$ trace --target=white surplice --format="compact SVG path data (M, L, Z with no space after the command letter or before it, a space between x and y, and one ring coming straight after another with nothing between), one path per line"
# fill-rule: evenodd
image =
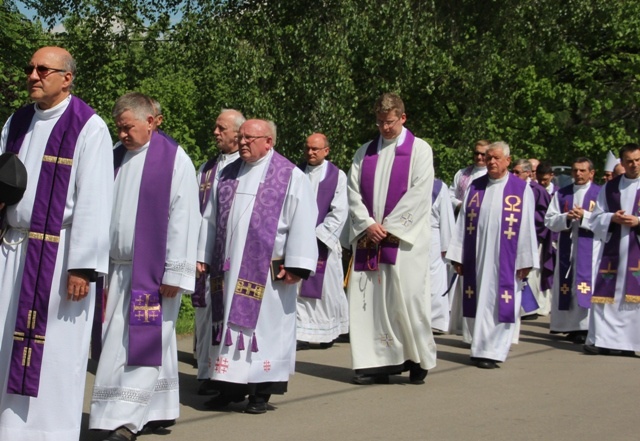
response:
M476 295L477 303L476 318L463 318L463 337L466 343L471 343L471 357L491 359L497 361L505 361L512 343L517 341L519 330L519 318L522 284L516 277L515 271L513 275L515 285L514 296L516 323L499 323L498 318L498 295L500 248L500 239L502 235L502 216L498 215L503 211L503 194L509 174L507 173L503 178L489 180L479 214L478 221L476 259L476 276L477 280ZM534 222L534 202L532 189L527 185L523 194L521 224L518 240L515 270L534 267L539 267L536 232ZM457 220L455 233L446 256L452 262L463 263L466 207L469 192L468 189Z
M206 276L205 287L205 297L206 307L195 307L195 352L197 364L197 379L200 380L208 379L209 365L209 346L211 345L212 333L212 314L210 298L210 278ZM211 193L216 190L221 171L229 164L239 158L239 151L227 154L221 153L218 157L216 172L212 185ZM200 184L203 168L206 163L199 168L197 175L197 182Z
M469 176L465 177L464 174L468 167L458 170L454 176L453 182L449 188L449 194L454 211L462 201L461 195L464 196L467 189L473 180L485 175L487 171L486 167L478 167L474 165Z
M28 441L77 441L79 437L89 345L95 301L95 284L91 283L89 295L83 300L76 302L67 300L67 269L92 269L104 275L108 270L109 224L113 186L113 159L109 131L103 120L96 115L92 116L80 132L74 154L63 222L49 303L45 348L37 398L7 394L7 380L17 310L34 200L46 143L54 126L73 96L51 109L37 109L19 154L28 172L28 185L23 199L17 205L7 208L7 220L9 228L1 245L0 262L0 377L0 439ZM3 129L0 145L0 152L5 152L9 123Z
M340 238L348 216L348 206L346 190L346 175L339 169L338 183L331 203L329 212L321 224L316 227L316 238L329 248L323 283L322 298L318 299L298 296L297 305L297 340L314 343L330 343L340 335L349 331L348 302L343 286L344 282L344 274L342 264L342 247L340 243ZM305 174L309 177L313 191L317 195L320 182L326 177L328 160L316 166L307 165Z
M356 152L348 177L348 197L351 220L350 241L355 252L357 240L374 221L382 224L389 233L399 238L400 242L395 265L381 264L378 271L352 271L348 288L350 316L350 335L353 369L360 369L394 367L400 366L409 361L419 364L422 369L429 370L436 366L436 347L431 328L431 304L429 262L431 239L429 212L431 208L431 194L434 176L432 152L431 147L420 138L415 138L411 158L407 190L391 213L383 218L396 147L404 141L407 131L404 127L399 137L392 140L386 140L378 145L379 155L375 174L373 210L373 219L369 214L360 194L361 169L364 156L370 143L365 144Z
M446 261L441 254L447 251L455 226L455 220L452 206L450 202L449 191L444 184L433 202L430 214L431 222L431 244L430 259L432 324L433 329L444 331L449 330L450 314L450 306L449 295L443 295L447 290L449 282L449 274Z
M90 429L112 430L124 425L134 432L141 430L148 421L177 419L179 412L178 371L175 326L179 311L182 293L192 292L195 284L195 267L198 231L201 219L197 201L198 191L194 165L182 148L178 148L174 162L171 186L165 268L162 283L181 288L175 298L162 298L162 366L156 367L127 366L128 331L134 236L140 184L149 143L134 151L127 151L115 181L113 211L111 221L111 258L103 333L103 349L96 376L91 404Z
M589 207L584 207L583 203L585 195L592 184L590 182L583 185L573 185L573 204L585 209L582 221L573 221L568 223L567 214L562 212L562 208L559 204L558 193L553 196L545 217L545 226L556 233L571 231L571 250L570 257L573 274L575 279L575 261L581 257L577 255L578 238L580 227L589 230L592 212L588 211ZM555 332L561 332L584 331L588 330L589 318L589 309L583 308L578 305L576 291L572 288L576 285L571 280L571 300L569 310L559 310L559 300L562 295L560 291L560 255L559 250L556 254L551 310L550 331ZM592 240L593 254L593 260L598 259L602 242L598 240ZM590 287L594 286L595 275L598 268L591 262L592 273Z
M250 221L259 185L263 180L269 164L274 153L271 149L266 156L252 163L244 163L239 171L237 188L227 224L225 259L229 259L230 267L224 274L224 318L223 337L230 328L233 342L229 347L223 343L210 347L210 379L239 384L275 382L286 382L295 369L296 334L296 308L297 284L288 285L281 281L273 281L269 271L255 330L243 328L228 323L230 308L242 261ZM318 257L315 229L318 211L316 201L309 180L296 166L291 175L278 224L272 258L284 258L284 266L315 271ZM212 192L212 198L205 212L199 239L198 260L210 264L216 232L217 194ZM257 340L258 352L252 352L251 344L254 332ZM244 341L245 349L238 349L239 336Z
M606 304L592 303L587 342L598 347L619 350L640 351L640 303L630 303L624 301L625 276L627 265L630 227L621 226L621 237L619 249L619 264L616 279L616 286L613 304ZM598 260L597 269L604 249L604 244L610 237L608 230L613 213L609 211L605 195L606 183L601 190L598 197L596 207L591 217L591 228L594 233L594 240L602 240L603 243ZM637 191L640 191L640 178L630 180L623 175L620 184L620 198L621 208L626 214L637 213L633 206Z

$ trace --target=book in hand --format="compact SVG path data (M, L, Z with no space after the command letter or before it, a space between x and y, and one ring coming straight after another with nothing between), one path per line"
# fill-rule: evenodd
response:
M284 277L278 277L278 275L284 268L284 258L275 258L271 260L271 275L272 281L284 280Z

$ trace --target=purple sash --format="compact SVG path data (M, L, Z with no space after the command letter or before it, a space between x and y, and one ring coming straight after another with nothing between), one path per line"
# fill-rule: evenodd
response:
M128 366L160 366L162 362L162 319L161 296L159 292L165 267L172 176L178 146L165 137L153 132L146 155L140 186L135 227L129 322ZM116 175L120 167L126 150L121 144L114 152L114 165Z
M209 200L211 191L215 178L218 162L218 156L206 162L202 170L201 175L199 191L200 195L200 212L203 214ZM191 298L192 306L197 307L206 307L206 282L207 274L203 273L196 280L194 292L192 293Z
M319 184L317 195L318 216L316 226L321 225L330 211L332 202L337 188L339 175L339 169L333 164L327 161L327 169L325 178ZM319 256L315 274L308 279L302 281L299 295L302 297L320 299L322 296L322 290L328 256L328 249L326 245L318 240L318 246ZM299 166L304 171L306 168L306 163Z
M259 186L254 204L242 258L241 266L236 283L227 322L244 328L255 329L269 273L278 224L294 165L278 153L274 151L263 182ZM225 258L227 224L238 183L237 177L244 161L239 159L223 169L218 186L217 225L211 279L212 315L214 327L212 345L220 344L222 337L222 326L220 322L224 315L223 294L223 282L224 274L229 268L229 263ZM228 346L232 344L230 329L228 326L224 343ZM252 346L252 352L257 352L257 343L254 335ZM238 349L244 349L244 342L239 342Z
M407 129L404 142L396 147L382 220L390 214L408 189L412 150L415 136ZM394 265L396 261L399 244L399 238L389 235L378 245L370 242L364 234L357 243L354 261L354 271L374 271L378 269L379 263ZM367 208L370 217L377 219L373 210L374 202L374 187L377 162L379 157L378 150L378 144L380 140L379 134L369 145L362 163L360 189L363 202Z
M436 178L434 180L432 192L432 205L434 204L440 192L443 185L442 181Z
M575 281L573 276L574 270L571 264L572 228L560 233L558 242L559 262L559 284L558 309L564 311L569 310L571 306L572 293L576 293L579 306L586 309L590 308L592 293L593 237L593 233L583 228L578 228L577 248L575 252ZM572 209L574 205L573 200L574 196L573 183L559 190L557 197L561 212L566 213ZM593 212L600 187L592 182L585 195L582 206L586 210Z
M509 173L503 193L502 213L498 272L499 276L498 303L499 308L498 319L499 323L515 323L515 284L514 279L517 248L522 216L523 197L526 186L526 182L514 176ZM463 297L463 317L475 317L477 305L476 254L477 245L478 219L486 188L490 177L486 175L473 181L470 187L466 202L465 229L463 265L464 284Z
M64 212L69 186L74 184L70 182L70 178L75 150L79 134L95 112L90 107L77 97L72 97L67 107L54 126L46 145L34 202L19 299L7 388L8 393L37 397L46 332L49 304ZM17 111L12 119L6 150L18 154L35 112L34 104Z
M468 187L471 176L474 166L472 165L467 167L462 171L460 180L457 188L455 189L456 193L456 197L458 200L462 200L464 196L465 192Z
M596 277L595 289L591 299L592 303L614 304L614 300L617 274L619 266L619 248L621 237L621 225L611 222L609 229L611 236L604 246L602 257ZM638 280L640 276L640 248L635 228L630 228L627 267L625 269L624 301L632 303L640 303L640 284ZM622 175L608 182L604 188L609 213L621 210L621 197L619 187ZM627 214L640 216L640 190L635 196L632 212Z

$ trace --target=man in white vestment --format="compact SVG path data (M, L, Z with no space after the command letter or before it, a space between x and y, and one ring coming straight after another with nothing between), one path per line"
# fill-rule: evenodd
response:
M284 394L287 390L289 376L294 373L296 345L296 306L297 284L315 271L318 258L315 229L318 210L309 179L294 164L273 150L276 140L276 127L271 121L249 119L241 126L238 136L240 159L225 168L203 217L198 248L198 268L200 272L209 270L211 277L212 322L214 327L210 375L219 393L205 404L211 409L220 409L234 402L241 402L250 397L244 413L263 414L269 409L268 403L272 394Z
M303 170L310 180L317 202L319 213L316 229L316 235L319 249L324 248L318 263L318 269L315 276L307 282L301 282L297 304L297 350L310 348L310 343L319 344L321 348L330 347L338 336L349 332L348 304L343 285L342 249L340 238L348 216L348 206L346 190L346 175L326 158L330 151L329 142L324 134L314 133L307 138L304 150L306 160Z
M594 234L594 239L603 241L596 272L587 339L584 349L587 354L604 354L631 355L640 350L640 287L638 282L640 262L640 252L637 237L640 221L640 144L627 144L620 149L620 161L625 170L625 174L611 180L604 185L599 193L595 209L591 216L591 229Z
M0 370L0 440L75 441L79 439L87 362L95 299L95 281L98 275L108 273L108 236L113 184L111 141L107 125L90 107L70 93L76 72L75 61L66 50L56 47L45 47L36 51L25 70L30 97L35 103L17 111L4 126L0 140L0 152L15 152L28 171L28 183L23 199L15 205L6 207L5 219L7 230L0 245ZM22 364L23 354L30 358L26 365ZM24 308L25 303L34 305L34 297L39 305Z
M348 176L348 196L351 221L350 240L354 254L353 265L348 288L352 361L356 375L353 380L356 384L388 383L390 376L409 370L411 384L423 384L429 370L436 366L436 347L431 328L431 300L429 266L431 239L430 223L431 195L434 177L432 152L431 147L404 127L406 119L404 104L398 94L386 93L379 98L374 107L379 135L372 141L365 144L356 152Z
M239 145L237 141L238 129L246 121L241 112L233 109L223 109L217 118L215 123L214 134L219 153L216 157L204 163L199 169L197 175L197 180L199 184L199 196L200 210L203 215L209 200L210 193L215 190L221 172L226 166L239 158ZM203 272L200 276L192 297L192 302L195 309L195 351L197 363L197 379L201 381L198 391L198 395L209 395L214 393L209 377L211 337L212 331L211 308L209 285L209 278Z
M472 181L486 174L487 171L485 157L487 146L491 143L486 140L478 140L475 144L473 151L473 164L458 171L454 176L453 181L449 189L452 207L456 216L460 210L463 198L467 188Z
M103 334L103 348L95 379L91 406L90 429L112 430L106 439L112 441L133 440L146 425L150 430L171 425L179 415L178 369L175 329L182 294L192 292L194 288L197 239L201 218L197 202L197 185L193 164L183 149L174 142L154 131L154 111L145 95L133 92L120 97L114 105L113 113L120 142L113 148L116 171L114 198L110 232L111 239L110 262Z
M448 266L445 257L455 226L455 219L447 187L440 180L435 179L432 194L432 206L430 214L431 224L431 243L430 260L432 325L435 334L442 334L448 330L450 321L449 280Z
M573 183L559 190L552 199L545 217L545 225L552 231L560 234L558 251L556 255L551 311L550 328L551 333L566 333L568 340L578 344L585 344L589 323L590 301L593 290L593 280L598 267L592 263L598 258L602 242L594 239L590 227L590 219L595 206L600 187L592 182L595 172L593 164L587 157L576 158L572 166ZM580 302L580 296L585 296L585 302Z
M487 175L474 181L468 189L456 225L456 232L446 256L454 265L458 274L463 276L463 339L471 345L471 359L479 368L492 369L498 367L497 363L506 360L512 341L516 339L519 331L519 312L521 304L522 279L526 278L531 268L538 265L537 243L534 222L534 207L533 194L529 185L508 172L510 161L510 148L505 142L496 142L489 146L486 153Z

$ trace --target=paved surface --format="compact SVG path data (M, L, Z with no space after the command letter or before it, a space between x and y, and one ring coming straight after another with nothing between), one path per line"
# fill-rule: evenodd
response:
M519 344L512 347L508 360L495 370L482 370L470 365L468 348L458 336L447 335L436 337L438 345L438 366L429 373L424 386L408 385L408 375L391 377L391 385L358 386L350 383L352 376L349 344L337 344L329 349L297 352L297 373L290 380L288 394L273 397L270 403L278 409L262 415L242 414L245 403L234 404L225 412L207 411L202 404L207 398L196 395L198 384L192 362L190 336L179 340L181 395L181 418L166 433L139 436L139 441L208 440L312 441L365 440L581 440L639 440L640 358L584 355L580 346L564 341L558 336L549 335L547 318L523 323ZM105 433L87 431L88 410L93 374L89 374L81 440L99 441Z

